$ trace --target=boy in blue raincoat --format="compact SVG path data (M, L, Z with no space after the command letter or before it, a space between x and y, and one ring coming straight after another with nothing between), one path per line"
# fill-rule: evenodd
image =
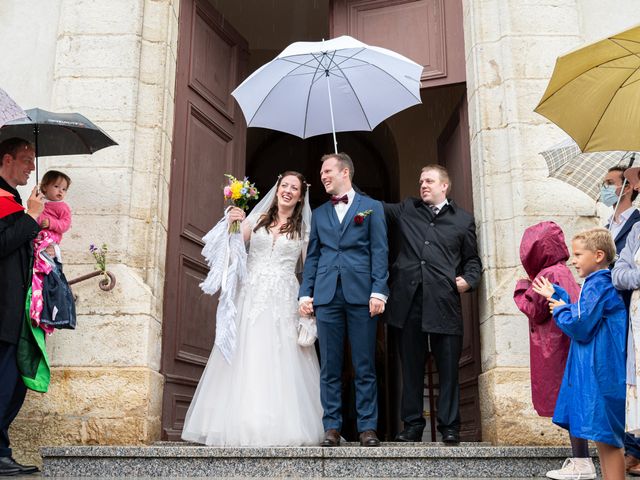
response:
M622 299L613 285L608 267L614 260L616 252L615 245L608 229L596 228L578 234L572 239L573 263L580 277L585 278L577 304L567 304L569 296L565 290L540 276L534 283L534 290L548 299L556 324L571 340L565 371L554 413L553 422L569 431L572 436L595 441L599 455L604 479L623 479L625 474L623 445L625 417L626 371L625 361L626 319L626 309Z

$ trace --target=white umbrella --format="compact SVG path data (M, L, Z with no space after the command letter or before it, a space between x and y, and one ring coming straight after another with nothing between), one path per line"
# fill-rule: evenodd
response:
M4 90L0 88L0 128L6 123L10 121L27 117L26 113L22 108L18 106L16 102L12 100L9 96Z
M304 138L332 132L336 153L338 148L334 132L349 131L369 131L390 116L410 106L420 103L420 81L422 66L393 51L378 47L369 46L349 36L342 36L328 41L316 42L297 42L292 44L273 60L257 70L232 92L240 106L250 127L262 127L285 132Z

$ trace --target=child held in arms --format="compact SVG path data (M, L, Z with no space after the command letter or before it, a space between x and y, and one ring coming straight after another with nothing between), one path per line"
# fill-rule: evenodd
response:
M40 325L40 320L43 307L43 299L42 292L44 277L52 271L52 265L42 255L43 251L50 257L54 257L58 262L62 263L61 255L59 246L63 236L71 227L71 211L64 199L71 183L70 177L61 171L50 170L43 176L40 188L45 197L44 209L38 220L41 230L34 241L34 264L32 286L32 297L30 309L30 316L35 325ZM49 333L54 329L50 326L42 324L42 328Z
M571 303L568 293L561 287L553 284L545 277L539 277L534 281L533 290L547 298L556 324L572 340L564 374L552 422L570 431L571 436L595 441L599 455L603 476L606 480L623 479L625 475L623 444L625 419L626 372L625 357L626 329L626 309L622 299L612 283L610 267L617 252L609 230L601 228L595 228L578 234L572 239L573 263L579 276L585 279L577 303Z

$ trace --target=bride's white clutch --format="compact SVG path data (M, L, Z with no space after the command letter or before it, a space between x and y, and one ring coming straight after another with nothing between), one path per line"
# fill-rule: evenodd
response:
M311 346L314 344L317 337L317 331L316 322L314 317L300 317L298 327L298 337L297 341L298 345L305 347Z

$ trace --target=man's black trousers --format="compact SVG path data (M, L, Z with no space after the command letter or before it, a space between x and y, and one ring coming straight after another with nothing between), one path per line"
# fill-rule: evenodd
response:
M460 427L459 404L460 389L458 379L458 368L462 347L462 336L423 332L422 326L422 299L423 291L421 285L416 292L404 327L399 330L398 335L402 374L402 388L401 417L404 423L404 428L411 427L424 428L426 423L423 414L425 368L429 347L435 359L439 382L439 393L437 405L437 428L441 433L452 430L458 433Z
M27 389L23 382L18 369L16 356L17 346L12 344L0 341L0 457L8 457L12 456L9 439L8 431L11 424L17 415L21 408L25 398Z

